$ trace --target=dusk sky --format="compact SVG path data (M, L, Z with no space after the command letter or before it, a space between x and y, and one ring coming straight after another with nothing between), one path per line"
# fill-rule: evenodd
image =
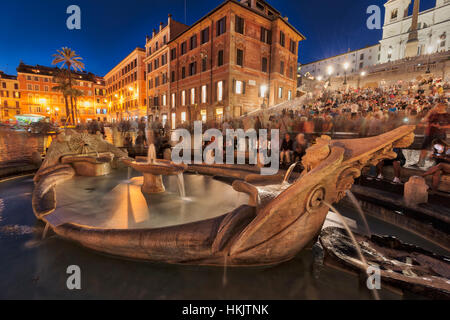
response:
M220 4L223 0L187 0L187 20L185 21L184 0L149 1L139 0L75 0L16 0L14 1L2 1L2 13L0 21L0 70L10 74L16 74L16 69L20 61L29 64L51 65L52 55L59 48L67 46L73 49L84 58L87 71L103 76L136 47L145 47L145 34L151 34L153 28L158 28L160 22L167 22L167 14L171 13L174 19L190 25ZM384 16L384 4L387 0L269 0L268 2L282 13L308 39L300 44L299 61L305 63L313 61L378 43L382 35L382 30L369 30L366 26L367 15L366 10L369 5L380 5ZM80 6L82 14L82 30L70 30L66 29L67 7L73 4ZM434 6L436 0L421 0L421 11Z

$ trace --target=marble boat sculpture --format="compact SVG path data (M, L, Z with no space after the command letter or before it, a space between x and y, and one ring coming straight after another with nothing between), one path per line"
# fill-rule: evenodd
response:
M50 166L43 167L35 177L36 184L33 195L33 207L36 217L48 224L55 233L65 239L76 242L85 247L104 253L126 258L177 264L247 266L274 265L291 259L299 253L304 247L318 236L328 213L328 208L322 201L333 203L340 201L352 186L355 178L359 177L364 166L371 164L376 165L379 160L397 157L392 148L405 148L411 145L414 139L414 126L403 126L377 137L351 140L333 140L323 135L307 152L302 161L305 171L293 184L283 183L257 186L245 181L246 174L237 173L233 167L195 166L191 169L200 174L204 172L218 176L243 177L232 184L235 189L250 195L249 203L215 218L187 224L154 229L105 229L79 225L69 222L57 223L51 218L56 206L55 184L73 177L74 171L72 167L52 161ZM47 157L54 158L55 151L59 158L65 154L65 141L56 140ZM127 157L110 144L107 149L117 156Z

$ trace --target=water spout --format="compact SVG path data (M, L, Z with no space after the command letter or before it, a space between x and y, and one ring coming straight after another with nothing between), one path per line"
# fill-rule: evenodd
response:
M150 144L148 148L148 158L147 156L148 163L154 163L157 158L156 153L156 149L154 144Z
M292 173L296 166L297 166L298 162L295 162L295 163L291 165L286 173L285 177L284 178L283 183L287 183L288 182L290 177L292 174Z
M180 195L181 198L185 198L186 196L185 188L184 177L183 173L181 172L180 174L179 172L177 176L178 180L178 187Z
M362 253L361 247L360 246L356 240L353 233L346 222L344 218L336 208L332 205L328 203L324 200L322 200L322 204L323 203L328 207L336 214L338 215L352 242L355 247L356 250L360 259L360 260L364 266L367 274L369 266L368 264ZM371 291L373 295L376 300L380 300L378 293L375 288L371 290Z
M372 236L367 220L364 212L360 204L354 195L350 190L347 190L346 193L356 208L362 219L365 226L366 232L367 230L367 234L370 238Z

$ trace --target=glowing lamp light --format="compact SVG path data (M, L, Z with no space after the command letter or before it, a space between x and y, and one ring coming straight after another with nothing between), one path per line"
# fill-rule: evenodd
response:
M115 94L115 97L118 98L118 94Z
M90 102L86 101L84 103L85 108L86 107L90 107Z
M129 91L134 91L133 87L129 87Z
M55 111L59 112L57 111L61 110L57 107L56 106Z
M318 81L322 81L322 76L318 76L317 79Z
M428 46L427 50L430 55L433 51L433 47L432 46Z
M364 72L363 70L361 73L361 76L365 76L366 74L365 70Z
M349 64L347 61L345 64L344 62L344 66L343 64L345 70L347 70L349 68Z
M334 70L332 66L330 66L327 68L327 72L329 76L330 75L331 76Z

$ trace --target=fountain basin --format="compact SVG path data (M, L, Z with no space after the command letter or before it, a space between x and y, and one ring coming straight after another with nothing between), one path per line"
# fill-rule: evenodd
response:
M135 162L128 159L124 159L123 161L127 166L131 167L135 170L142 173L144 178L142 188L142 192L148 194L161 193L165 192L165 188L163 183L162 176L178 175L183 173L188 167L184 164L176 164L170 161L166 160L152 160L151 162L147 162L147 158L143 157L137 157Z
M94 153L89 154L69 155L61 158L61 164L71 164L75 170L76 174L80 176L93 177L98 176L102 176L110 174L111 170L111 164L113 160L114 156L111 152L105 152L107 153L93 154Z

